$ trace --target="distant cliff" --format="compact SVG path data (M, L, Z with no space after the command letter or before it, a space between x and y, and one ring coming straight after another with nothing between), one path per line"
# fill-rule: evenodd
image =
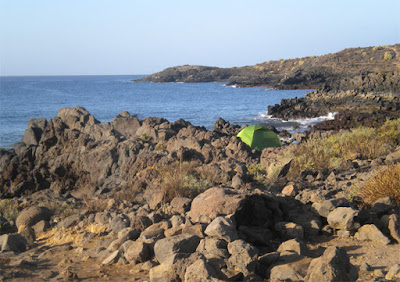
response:
M166 82L210 82L214 81L225 82L230 85L234 84L241 87L252 86L266 86L278 89L319 89L327 91L336 91L351 90L389 92L400 93L399 81L400 61L400 44L376 47L356 48L346 49L342 51L317 57L313 56L286 60L270 61L251 66L232 68L224 68L186 65L168 68L160 72L148 76L137 81ZM386 81L385 77L390 77L391 81Z

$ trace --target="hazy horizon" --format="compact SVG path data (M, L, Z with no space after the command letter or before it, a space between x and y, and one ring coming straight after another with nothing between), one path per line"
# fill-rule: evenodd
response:
M287 1L278 3L274 1L260 0L241 1L231 0L191 2L183 0L162 1L158 0L140 1L116 0L111 2L99 0L64 1L39 0L35 1L14 1L0 0L0 76L111 75L145 75L160 71L168 67L187 64L223 67L239 67L274 60L323 55L351 48L400 44L400 0L337 1L331 2L319 1Z

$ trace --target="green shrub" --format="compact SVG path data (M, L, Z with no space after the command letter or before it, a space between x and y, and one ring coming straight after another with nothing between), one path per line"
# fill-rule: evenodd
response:
M391 52L389 51L388 51L384 53L384 60L389 60L393 59L393 56Z
M396 205L400 206L400 162L383 168L374 174L359 191L359 194L363 200L366 204L370 205L380 198L385 197L390 197L396 201Z
M140 137L141 140L147 142L151 140L152 138L153 137L146 135L148 134L142 134Z
M383 139L383 141L389 144L396 146L396 145L400 145L400 119L395 119L397 120L389 120L384 123L381 127L378 132L380 140L381 139Z

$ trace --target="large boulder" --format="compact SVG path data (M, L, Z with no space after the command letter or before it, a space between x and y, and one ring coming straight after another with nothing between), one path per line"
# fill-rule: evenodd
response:
M2 252L7 251L20 252L24 252L26 249L28 243L24 237L20 234L16 233L12 234L7 234L0 236L0 242L1 250Z
M228 244L228 251L231 255L228 261L228 266L232 269L238 270L245 275L250 274L254 272L258 264L257 258L258 256L258 250L250 244L242 240L237 240Z
M206 235L220 239L223 239L227 241L227 242L231 242L237 240L238 238L235 225L229 217L223 217L222 216L215 218L207 227L205 231Z
M193 199L190 210L189 215L193 221L199 222L205 217L211 220L215 219L217 216L233 214L239 207L245 196L244 194L241 194L235 190L228 188L215 187L207 190Z
M146 261L150 259L152 255L152 251L151 250L150 245L147 244L143 242L137 241L134 242L132 242L126 250L124 254L124 255L128 262L135 263L133 264L138 263Z
M360 227L360 223L356 222L356 218L358 214L358 211L353 209L349 207L339 207L330 212L327 218L328 223L332 228L341 230L350 231L351 231L355 230Z
M335 247L328 247L325 251L321 257L312 260L309 267L307 271L307 275L305 278L306 281L355 281L358 277L357 269L350 263L349 258L345 250L341 248Z
M171 260L174 255L182 253L185 254L190 254L196 251L196 249L201 239L197 236L188 234L183 234L166 238L157 241L154 246L154 252L155 256L160 263L171 264L172 262Z
M188 267L187 268L185 274L185 281L217 281L226 280L226 277L219 271L218 271L204 260L205 259L199 259L196 261Z
M30 227L43 220L48 221L49 221L52 215L53 215L51 211L47 208L45 207L35 206L33 207L27 208L21 211L16 220L16 225L18 228L23 225L30 226Z

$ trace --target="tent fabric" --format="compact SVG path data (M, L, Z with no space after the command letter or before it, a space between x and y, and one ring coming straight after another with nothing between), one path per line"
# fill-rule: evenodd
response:
M276 134L271 130L262 125L252 125L247 127L240 131L237 135L241 140L252 148L252 149L261 150L268 147L280 147L282 146L281 142Z

